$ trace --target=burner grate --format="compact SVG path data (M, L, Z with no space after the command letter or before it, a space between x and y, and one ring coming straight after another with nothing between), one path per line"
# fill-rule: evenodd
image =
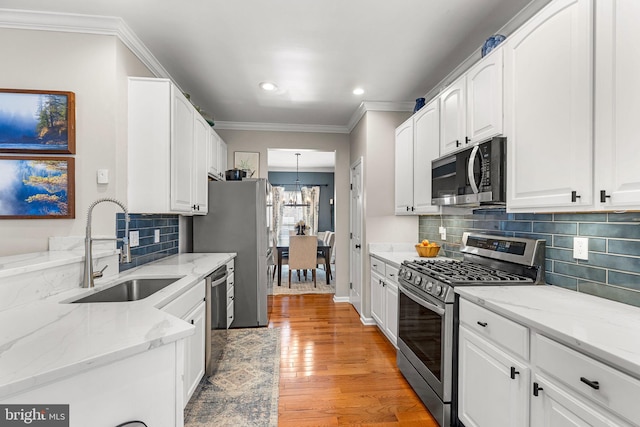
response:
M456 284L478 282L533 282L530 278L511 273L488 266L466 261L444 260L417 260L406 264L421 272L438 278L438 279L450 284Z

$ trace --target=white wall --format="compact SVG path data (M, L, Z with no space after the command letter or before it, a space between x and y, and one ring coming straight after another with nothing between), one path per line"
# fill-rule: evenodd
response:
M126 134L126 88L126 73L133 71L146 75L150 75L148 70L127 50L115 36L109 36L43 31L0 29L0 57L2 61L2 87L9 88L72 91L76 97L76 140L75 219L37 220L0 220L0 256L48 250L48 236L84 236L85 219L88 205L99 197L118 197L126 202ZM95 235L114 235L116 206L102 205L95 210L93 229ZM110 184L98 185L96 181L96 170L102 168L109 169Z
M267 149L289 149L293 148L322 150L323 151L335 151L335 187L336 197L335 201L336 223L336 297L348 297L349 289L349 261L347 248L349 244L349 136L345 134L336 134L289 132L253 131L222 130L216 129L216 131L228 145L228 162L229 168L233 167L234 151L247 151L260 152L260 178L268 178Z

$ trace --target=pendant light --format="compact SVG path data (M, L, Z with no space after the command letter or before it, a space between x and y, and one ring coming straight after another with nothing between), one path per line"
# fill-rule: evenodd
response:
M309 203L303 203L302 198L302 187L299 178L299 159L300 153L295 153L296 157L296 177L294 191L289 193L289 200L284 205L290 207L300 207L309 206Z

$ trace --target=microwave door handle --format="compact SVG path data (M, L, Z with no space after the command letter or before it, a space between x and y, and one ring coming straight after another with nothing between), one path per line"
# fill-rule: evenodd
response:
M472 150L470 156L470 160L468 163L468 180L470 184L472 190L474 194L478 194L479 190L474 177L474 167L476 160L479 147L477 144Z

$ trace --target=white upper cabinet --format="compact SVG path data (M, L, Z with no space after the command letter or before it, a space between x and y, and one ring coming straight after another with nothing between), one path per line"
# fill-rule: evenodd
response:
M507 208L511 210L546 208L553 210L569 210L592 205L592 88L593 84L592 59L592 2L588 0L557 0L552 2L504 42L505 133L508 139L508 167Z
M217 133L212 128L211 131L209 147L208 175L214 179L219 180L225 180L225 172L227 169L227 145Z
M611 0L596 2L596 30L595 155L595 204L601 209L638 209L640 205L640 152L636 127L640 110L640 50L637 45L640 38L640 2L636 0Z
M466 141L466 109L465 86L465 76L462 76L449 86L440 96L441 122L440 149L441 156L465 145Z
M413 202L413 116L403 123L396 129L395 144L395 214L412 214Z
M196 113L194 123L194 154L193 163L194 169L192 173L192 190L194 193L192 197L194 214L199 214L203 215L208 213L208 158L207 158L211 132L210 126L207 122L200 114Z
M413 145L413 206L416 214L435 213L440 212L440 207L431 204L432 197L431 190L431 161L439 157L439 139L440 134L439 130L440 117L439 100L436 98L417 112L414 116L413 123L414 136Z
M146 213L158 213L205 214L207 197L206 176L206 163L199 161L205 156L207 136L204 127L206 123L187 99L168 79L144 78L133 78L129 79L128 108L128 184L128 207L131 212ZM204 200L204 210L201 206Z
M493 51L474 66L466 74L466 135L470 144L487 140L492 137L503 133L503 52L500 48Z

